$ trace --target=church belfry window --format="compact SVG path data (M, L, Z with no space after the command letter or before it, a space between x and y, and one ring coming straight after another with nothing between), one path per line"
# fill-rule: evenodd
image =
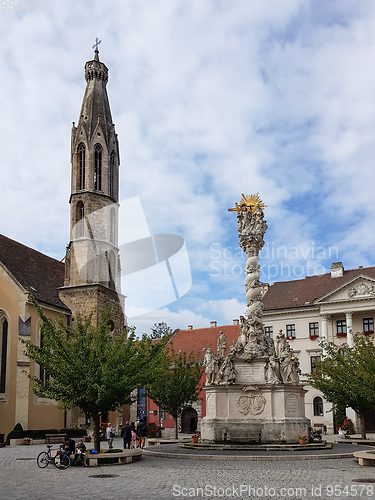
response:
M114 244L115 244L115 234L116 228L115 223L116 225L115 218L115 213L114 208L111 208L110 211L110 242Z
M110 156L109 171L109 194L112 198L114 195L114 180L115 160L115 155L114 151L112 151Z
M79 201L76 208L76 238L84 237L84 207L83 202Z
M108 264L109 270L109 276L108 287L112 289L115 289L115 271L116 273L115 266L115 255L113 251L110 251L109 256L109 260Z
M95 147L94 162L95 160L94 171L94 189L97 190L101 191L102 189L102 149L101 147L98 143Z
M4 318L2 322L0 322L1 327L0 330L1 337L0 338L0 348L1 346L0 352L1 356L0 361L1 365L0 366L0 393L5 393L6 385L6 379L7 359L7 355L8 333L8 321Z
M85 147L83 143L81 143L78 147L78 154L79 172L79 176L78 189L81 190L85 189Z

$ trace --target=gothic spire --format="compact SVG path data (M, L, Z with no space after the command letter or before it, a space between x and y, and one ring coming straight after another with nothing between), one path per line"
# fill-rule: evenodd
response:
M86 138L88 144L96 140L97 136L103 134L107 146L114 133L114 129L106 87L108 79L108 69L104 63L100 62L98 46L100 42L97 38L93 47L95 55L93 60L86 62L85 67L85 77L87 84L82 104L80 116L77 128L78 133L75 137L76 141L74 141L73 148L76 146L75 142Z

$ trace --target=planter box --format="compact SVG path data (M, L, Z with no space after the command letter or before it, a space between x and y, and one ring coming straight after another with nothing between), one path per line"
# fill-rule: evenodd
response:
M18 438L16 439L10 439L10 447L19 446L19 445L23 445L23 438Z

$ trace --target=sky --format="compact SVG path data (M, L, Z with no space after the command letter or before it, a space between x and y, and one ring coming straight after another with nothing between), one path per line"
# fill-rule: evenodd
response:
M227 211L245 194L259 194L266 206L265 215L268 226L260 259L262 281L270 283L329 272L332 262L342 261L345 269L375 265L374 197L375 163L375 2L368 0L120 0L95 1L5 0L0 5L0 126L1 162L0 233L58 259L62 259L69 240L70 140L72 121L77 123L85 87L83 65L94 57L92 47L96 37L100 38L100 59L109 67L108 93L120 146L120 200L138 199L151 234L172 234L183 238L191 267L191 288L175 300L166 297L160 308L136 317L133 309L128 322L147 334L154 323L164 321L172 328L205 327L212 321L227 325L245 312L245 254L239 249L235 213Z

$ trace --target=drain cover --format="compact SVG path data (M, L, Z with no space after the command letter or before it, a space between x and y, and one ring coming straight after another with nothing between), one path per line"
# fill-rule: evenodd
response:
M99 478L112 478L117 477L120 475L110 474L99 474L95 475L92 475L88 477Z
M366 483L375 483L375 479L365 479L361 478L359 479L352 479L353 482Z

